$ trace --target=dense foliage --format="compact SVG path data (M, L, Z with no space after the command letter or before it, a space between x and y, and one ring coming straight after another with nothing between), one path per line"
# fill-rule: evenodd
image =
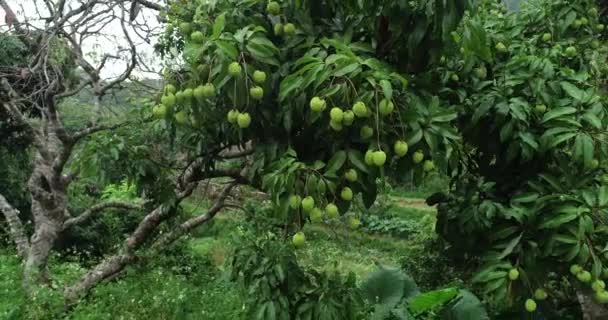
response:
M491 295L498 304L510 300L523 308L525 299L547 286L553 271L566 277L570 272L585 284L597 280L596 300L608 303L608 296L599 288L605 273L607 262L605 257L607 188L605 179L607 147L605 134L608 123L605 94L601 88L606 79L607 46L599 40L605 28L592 1L576 1L525 1L515 13L487 0L478 12L465 18L461 27L454 35L455 54L445 58L443 66L437 70L444 86L441 97L459 111L458 126L463 138L460 163L454 172L452 190L447 201L439 206L438 232L451 242L455 255L476 257L483 266L474 279L485 286L485 293ZM535 300L544 300L547 294L537 294Z

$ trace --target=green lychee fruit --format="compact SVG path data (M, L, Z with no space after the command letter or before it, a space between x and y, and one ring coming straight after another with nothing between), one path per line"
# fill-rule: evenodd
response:
M380 150L381 151L375 151L373 154L373 164L379 167L383 166L385 163L387 158L386 153Z
M183 91L177 91L175 94L176 99L176 103L182 104L185 100L184 94Z
M204 43L205 38L203 33L199 31L193 31L190 36L191 40L195 43L200 44Z
M434 165L433 161L429 160L425 160L423 165L423 169L425 172L429 172L435 169L435 165Z
M309 196L306 196L301 202L302 210L305 212L309 212L313 209L315 205L315 201L313 197Z
M364 163L365 161L366 165L370 166L374 164L373 161L373 155L374 151L372 150L368 150L365 154L364 159Z
M173 94L169 93L167 93L167 94L161 97L161 103L166 106L169 107L173 107L176 103L176 98Z
M596 17L598 14L598 9L594 7L593 7L588 10L588 15L594 17Z
M546 42L550 41L552 38L552 34L550 33L544 33L542 37L542 40Z
M202 86L197 86L193 91L193 95L197 100L201 100L204 99L204 86L200 85Z
M575 29L579 29L582 23L581 24L581 20L577 19L572 22L571 27Z
M487 76L487 70L485 66L481 66L477 68L475 68L474 72L476 77L479 79L485 79Z
M158 118L156 119L161 119L165 117L167 111L167 107L164 105L160 104L160 105L155 106L152 111L154 117Z
M284 26L282 23L276 23L274 26L274 34L278 36L281 36L283 34Z
M291 35L295 34L296 30L296 28L294 24L292 23L288 23L284 25L283 31L285 35Z
M500 53L506 53L508 50L506 46L501 42L500 42L496 44L495 49Z
M519 277L519 271L515 268L509 270L508 275L509 279L513 281L517 280Z
M276 15L280 14L281 10L280 4L278 2L274 1L270 1L267 5L266 9L269 14L272 15Z
M343 126L341 122L336 122L332 120L330 120L330 126L332 129L333 130L338 132L343 130Z
M597 301L603 304L604 304L608 303L608 292L606 291L598 291L595 293L595 297Z
M412 159L415 164L421 163L423 161L424 157L424 154L420 149L413 154Z
M239 113L238 117L237 118L237 123L240 128L244 129L249 127L251 122L251 116L248 114L250 113Z
M537 306L536 302L532 299L527 299L525 302L525 307L526 311L530 312L534 312L536 310Z
M266 81L267 77L266 73L262 71L258 70L255 70L253 74L253 81L258 84L262 84Z
M203 89L202 94L203 92L203 97L208 98L214 97L216 95L216 91L215 87L212 83L208 83L202 86Z
M542 104L539 104L535 106L535 112L540 114L545 113L547 108L546 105Z
M187 22L183 22L179 24L179 28L184 35L190 35L192 31L192 25L189 23Z
M167 84L165 87L165 88L164 92L166 93L175 94L177 89L176 88L173 84Z
M234 124L237 122L238 117L240 113L236 110L232 109L234 110L230 110L227 115L228 122Z
M399 157L402 157L406 155L408 151L408 145L405 141L399 140L395 142L394 146L394 150L395 154Z
M323 218L323 214L321 210L320 209L315 207L315 208L312 209L309 214L311 222L316 223L322 222Z
M358 177L358 175L357 171L353 169L350 169L346 171L344 175L345 179L350 182L354 182L357 181Z
M353 190L348 187L344 187L341 191L341 196L342 200L347 201L351 201L353 198Z
M343 110L337 107L333 107L330 111L330 118L332 122L341 123L343 120L344 113Z
M294 209L294 210L299 208L302 200L300 196L298 195L291 195L289 199L289 204L292 209Z
M589 165L589 169L594 170L598 168L599 166L599 160L597 159L592 159Z
M577 49L575 47L571 46L570 46L565 49L565 54L566 56L571 58L576 56L577 54Z
M547 292L543 289L541 288L539 288L535 290L534 294L534 298L537 300L542 301L546 299L548 295L547 296Z
M580 265L574 264L575 265L571 265L569 270L572 275L576 275L584 270L582 268Z
M349 218L349 227L354 230L358 228L360 228L359 227L361 223L359 219L354 217L350 217L352 218Z
M348 110L343 112L343 122L342 120L343 125L348 126L352 125L352 124L354 121L355 116L353 112L350 110Z
M392 101L386 99L382 99L379 105L379 113L384 116L388 115L393 112L394 108L394 105Z
M578 280L584 283L587 283L591 281L592 277L589 271L584 270L582 271L576 275Z
M175 119L178 124L183 125L187 124L188 122L188 114L184 111L178 111L174 116Z
M370 126L366 125L365 125L361 127L360 131L360 135L361 139L367 139L373 136L374 132L374 131Z
M304 233L302 232L298 232L293 236L292 240L292 244L293 244L295 248L300 248L304 246L306 241L306 238Z
M192 88L188 88L184 90L183 91L184 98L187 102L188 101L194 97L194 93Z
M588 25L588 21L589 22L587 18L586 17L582 17L580 20L581 24L581 26L585 26Z
M600 32L604 30L605 28L604 24L597 24L596 27L596 31Z
M601 280L597 279L598 280L593 281L591 286L593 290L597 292L599 291L603 291L605 288L605 282Z
M310 107L313 112L321 112L326 108L326 104L325 100L315 96L315 97L312 98L310 102Z
M456 74L452 74L451 79L452 81L457 82L459 81L459 76Z
M328 203L325 209L325 211L329 219L334 219L338 217L339 213L338 207L334 204L332 203Z
M368 116L368 111L366 106L364 102L359 101L354 104L352 109L356 117L363 118Z
M260 100L263 98L264 92L262 87L257 86L250 88L250 95L252 99L256 100Z
M238 77L241 75L242 69L241 65L237 62L232 62L229 66L228 68L228 72L230 76L234 77Z
M591 47L594 49L598 49L600 46L600 42L597 40L593 40L591 43Z

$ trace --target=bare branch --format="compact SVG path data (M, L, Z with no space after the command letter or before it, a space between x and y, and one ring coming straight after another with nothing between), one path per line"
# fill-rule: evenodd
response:
M29 249L29 241L25 233L22 222L19 218L19 211L10 205L5 197L0 193L0 211L3 212L7 222L8 223L11 236L16 245L18 254L23 258L27 256Z
M182 236L189 232L195 228L204 224L213 219L220 210L225 207L225 202L231 191L238 183L237 182L233 182L224 188L220 195L213 205L205 214L192 218L181 224L170 232L165 234L153 244L153 248L154 248L160 251Z
M113 208L113 209L136 210L142 209L141 205L126 202L116 201L110 201L112 202L107 202L96 205L88 209L81 214L75 217L66 220L63 225L64 230L76 225L80 224L88 220L100 212L107 209Z

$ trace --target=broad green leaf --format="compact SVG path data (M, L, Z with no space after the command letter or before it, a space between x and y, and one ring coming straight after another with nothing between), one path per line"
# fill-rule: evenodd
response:
M326 169L327 172L335 172L341 169L346 161L347 155L345 151L341 150L337 152L336 152L333 156L328 162Z
M552 120L568 115L573 114L577 112L577 109L576 109L572 107L560 107L551 110L544 115L543 118L542 122L545 123Z
M423 293L416 296L409 301L409 309L414 315L433 310L445 304L457 296L458 292L457 288L448 288L444 289L436 290Z
M540 224L539 228L541 229L545 229L556 228L564 224L573 220L577 219L579 215L578 212L567 212L569 213L564 213L550 219L545 220L544 222Z
M236 60L238 55L238 52L235 46L231 43L227 41L219 40L214 41L214 42L219 49L229 58L232 60Z
M217 39L220 35L224 29L225 23L225 13L220 14L215 20L213 27L213 30L212 37Z
M460 290L458 295L443 311L441 315L441 320L488 320L490 319L482 303L474 294L467 290Z
M502 253L496 258L500 260L506 257L512 253L514 249L519 243L522 237L523 233L522 232L519 236L514 238L510 241L509 242L502 252Z
M386 80L381 80L380 83L380 85L382 88L384 96L386 99L391 100L393 95L393 90L390 81Z
M583 91L579 89L574 85L568 82L563 81L560 84L562 88L569 95L573 98L579 101L579 102L583 100L584 96L584 91Z

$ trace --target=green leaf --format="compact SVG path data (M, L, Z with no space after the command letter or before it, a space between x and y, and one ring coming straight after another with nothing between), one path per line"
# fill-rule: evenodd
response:
M291 96L292 92L299 88L303 81L303 78L299 76L293 74L289 76L285 78L284 78L280 85L279 94L279 100L282 101L286 99L287 97Z
M341 150L337 152L336 152L333 156L329 161L327 165L326 172L335 172L341 169L346 161L347 157L347 155L345 151Z
M361 285L361 291L364 297L370 302L382 304L395 307L403 298L415 296L419 294L419 290L414 280L398 268L393 268L384 266L380 266L378 270L372 273Z
M577 109L572 107L560 107L551 110L544 115L543 118L542 122L545 123L552 120L568 115L573 114L577 112Z
M564 91L573 98L579 101L579 102L583 100L585 93L574 85L568 82L564 81L560 83L560 85Z
M598 205L601 207L607 206L605 205L608 204L608 187L603 185L598 190Z
M351 164L358 169L363 172L369 174L369 170L367 166L366 166L364 162L362 153L360 151L352 149L348 149L348 159Z
M235 46L231 43L227 41L220 40L216 40L214 43L226 56L232 60L236 60L238 56L238 52Z
M602 128L602 124L600 119L594 114L590 112L587 112L581 117L582 119L583 120L592 126L597 129L601 129Z
M579 213L570 211L547 220L540 224L539 228L542 229L547 229L556 228L566 223L576 219L579 215Z
M382 88L384 96L386 99L391 100L393 95L393 90L390 81L386 80L381 80L380 83L380 85Z
M457 288L448 288L426 292L416 296L409 301L409 309L416 315L425 312L430 311L436 308L445 304L457 296L458 292Z
M496 258L500 260L506 257L512 253L514 248L518 245L522 237L523 233L522 232L519 236L512 239L503 250L502 253Z
M225 25L225 13L220 14L215 20L213 27L213 30L212 37L217 39L220 35L224 29Z
M488 320L490 319L482 303L474 294L467 290L461 290L455 300L444 309L441 315L441 319L446 320Z

